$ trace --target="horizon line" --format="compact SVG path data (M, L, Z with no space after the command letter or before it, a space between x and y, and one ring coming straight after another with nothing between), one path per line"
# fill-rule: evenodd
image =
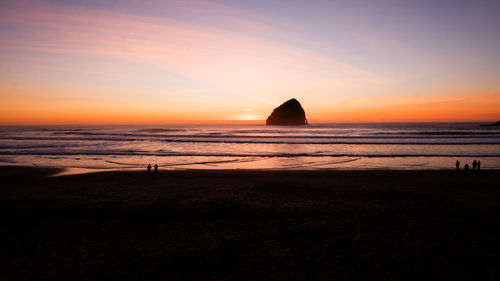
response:
M265 119L260 120L207 120L191 122L184 122L180 121L172 122L162 122L140 123L126 122L104 123L22 123L0 124L1 127L30 126L128 126L141 126L164 125L255 125L274 126L265 124ZM500 120L448 120L436 121L438 120L430 121L418 121L412 120L414 121L317 121L309 122L308 125L321 124L364 124L387 123L481 123L494 124ZM302 126L308 126L306 125L297 125L293 127ZM273 125L278 127L277 125Z

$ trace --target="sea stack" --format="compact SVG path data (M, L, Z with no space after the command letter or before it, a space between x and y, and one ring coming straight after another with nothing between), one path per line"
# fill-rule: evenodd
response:
M307 125L308 123L305 114L305 112L300 103L294 98L292 98L273 110L273 111L266 121L266 125L283 125L287 126L296 125Z
M479 126L500 126L500 121L497 122L492 124L483 124Z

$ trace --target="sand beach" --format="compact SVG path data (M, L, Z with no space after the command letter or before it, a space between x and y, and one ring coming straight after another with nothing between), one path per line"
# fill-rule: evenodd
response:
M283 171L263 170L205 170L161 171L157 174L141 171L89 173L77 175L53 176L59 169L21 167L1 167L0 209L3 220L0 235L0 280L305 280L495 280L500 271L497 260L500 210L500 170L485 170L476 176L450 170L418 171L374 170Z

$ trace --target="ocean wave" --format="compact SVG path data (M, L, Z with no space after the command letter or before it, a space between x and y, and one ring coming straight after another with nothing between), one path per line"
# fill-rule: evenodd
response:
M292 169L296 168L313 167L327 166L334 165L343 164L360 160L361 158L359 157L357 158L344 160L338 161L327 161L319 162L317 161L307 162L299 164L286 165L282 166L283 168Z
M22 131L26 131L41 132L54 132L71 131L82 131L86 129L82 128L71 128L73 129L67 128L26 128L28 129Z
M157 132L179 132L188 131L185 129L180 129L162 128L147 128L143 129L139 129L135 131L140 132L152 132L150 133Z
M81 135L96 136L111 135L108 133L90 132L84 131L55 131L57 132L53 132L52 135Z
M395 134L400 135L441 135L445 136L452 135L499 135L500 131L419 131L413 131L409 132L400 132L396 133L392 132L378 132L373 134L380 135L391 135Z
M131 163L125 163L116 161L106 160L104 161L111 164L113 164L122 165L136 167L143 167L143 164Z
M243 141L231 140L162 140L163 142L194 143L218 143L251 144L287 144L320 145L341 145L345 144L350 145L500 145L500 138L499 140L486 142L484 141L477 141L459 142L455 141L445 142L393 142L381 141L377 142L375 141L371 142L355 141L312 141L253 141L247 140Z
M410 138L423 139L436 139L443 138L447 139L460 138L500 138L500 133L490 134L419 134L392 134L378 135L374 134L370 135L313 135L309 134L305 135L289 134L284 135L280 134L254 135L239 135L217 132L209 132L211 133L188 134L142 134L120 133L92 133L78 134L76 135L97 136L107 136L111 139L142 139L146 138L167 139L197 139L201 138L246 139L406 139ZM49 137L39 136L41 137L31 137L34 138L51 138Z
M39 156L76 156L80 155L97 156L137 156L182 157L258 157L267 158L271 157L284 158L311 157L359 157L376 158L399 157L500 157L500 154L466 154L438 154L434 153L428 154L403 154L399 153L395 154L372 154L368 153L364 154L349 153L341 154L326 154L304 153L263 153L259 154L243 153L166 153L160 153L140 151L85 151L63 152L54 151L50 152L0 152L0 155L7 156L24 156L28 155Z
M160 167L174 167L178 166L201 165L213 165L218 164L239 163L252 162L256 160L256 158L251 158L247 159L233 159L219 160L197 161L191 162L169 163L161 163L157 165ZM125 166L132 168L143 168L145 164L146 163L129 163L107 160L104 161L111 164L113 164Z
M407 166L414 167L418 167L425 166L429 165L429 162L426 162L424 163L408 164L405 165Z
M17 161L10 159L0 158L0 163L6 163L13 164L17 163Z
M0 145L0 149L36 149L45 148L64 147L66 148L71 147L78 147L78 145L62 144L52 144L40 145L22 144L16 143L18 144L10 145Z
M162 164L158 166L160 167L172 167L179 166L200 165L211 165L220 164L239 163L252 162L256 160L255 158L252 158L247 160L241 159L236 159L222 160L202 161L193 162L181 163L174 163Z
M279 144L288 145L292 144L301 145L388 145L409 146L426 145L430 146L447 145L459 146L460 145L466 146L475 145L500 145L500 140L496 141L491 141L483 142L485 141L453 142L401 142L392 142L382 141L378 142L348 141L322 141L317 142L311 141L247 141L225 140L162 140L163 142L172 143L191 143L236 144ZM66 147L79 147L79 145L59 145L57 142L51 145L41 146L32 146L14 145L4 146L0 145L0 150L19 149L36 149L43 148Z
M43 136L39 137L31 137L11 136L0 136L0 140L16 140L49 141L143 141L146 139L134 138L123 138L117 137L97 138L86 138L64 137L47 137Z
M37 136L0 136L0 140L13 141L63 141L103 141L124 142L147 141L180 142L225 143L264 143L277 144L281 143L316 144L426 144L430 145L437 144L500 144L500 135L479 136L473 135L465 137L452 136L435 136L431 137L427 136L409 136L405 137L397 136L330 136L255 136L250 137L246 136L216 135L170 135L166 136L148 135L139 135L134 136L130 135L113 135L104 137L95 135L91 135L94 137L59 137ZM419 142L414 142L414 140L423 140ZM370 141L361 141L363 140L372 140Z

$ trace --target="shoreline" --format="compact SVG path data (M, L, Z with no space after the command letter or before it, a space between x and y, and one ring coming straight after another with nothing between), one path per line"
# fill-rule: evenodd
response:
M295 169L274 168L270 169L262 168L263 169L247 168L236 169L218 168L203 169L195 168L182 168L166 169L160 167L159 172L160 173L193 172L205 172L212 171L216 173L219 172L271 172L299 172L303 171L312 172L367 172L374 171L385 172L397 171L404 172L447 171L458 172L453 168L416 169L414 167L405 169L397 168L361 168L357 169L349 168L326 168L304 169ZM29 166L7 165L0 165L0 172L6 173L6 170L10 170L15 173L19 173L19 171L25 169L28 171L52 171L49 176L54 177L100 173L147 173L146 167L142 168L80 168L74 167L66 168L46 166ZM500 168L481 168L481 171L500 171ZM462 166L458 173L466 173ZM468 172L472 174L472 167ZM153 170L150 174L154 174Z

